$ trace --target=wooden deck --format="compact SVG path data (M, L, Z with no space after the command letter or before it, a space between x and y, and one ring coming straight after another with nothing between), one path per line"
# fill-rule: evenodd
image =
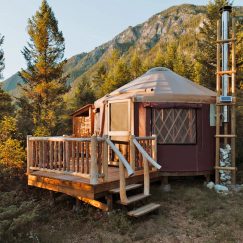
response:
M93 136L89 138L57 137L28 137L27 146L27 165L28 185L46 189L51 191L64 193L71 196L88 203L105 211L111 210L113 203L113 196L110 190L119 188L120 203L124 205L128 205L130 199L126 195L128 185L132 186L139 183L139 187L144 186L141 199L150 196L150 182L153 180L160 180L160 174L159 170L161 167L156 161L157 147L156 136L146 137L136 137L132 135L129 141L128 159L123 155L115 145L107 136L101 137ZM110 166L108 160L111 150L119 158L119 167Z
M28 176L28 185L50 190L56 192L61 192L74 197L82 197L92 199L98 199L104 196L106 196L108 191L119 187L119 168L108 166L109 179L106 181L100 178L97 184L94 185L90 184L90 180L84 177L72 175L51 172L37 171L32 171ZM144 183L144 174L143 170L138 170L140 171L135 171L134 175L130 177L126 177L126 185L137 183ZM161 176L159 171L150 171L150 180L160 180Z

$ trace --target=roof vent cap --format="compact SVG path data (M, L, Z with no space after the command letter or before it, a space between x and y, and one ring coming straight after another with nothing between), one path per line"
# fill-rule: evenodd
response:
M162 67L156 67L154 68L153 68L147 71L146 73L148 74L157 72L170 71L168 68Z

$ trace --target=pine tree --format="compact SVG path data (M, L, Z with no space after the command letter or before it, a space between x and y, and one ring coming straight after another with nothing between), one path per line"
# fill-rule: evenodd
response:
M65 45L64 44L64 40L62 32L58 28L58 23L52 10L46 0L43 0L40 8L28 22L28 32L30 39L27 45L22 52L27 63L27 69L20 72L20 75L23 79L25 83L22 87L24 94L29 100L29 107L33 112L32 117L35 129L35 133L41 133L46 135L50 135L56 133L56 129L61 121L60 120L60 115L64 109L63 94L67 92L68 89L66 83L67 77L63 75L63 67L66 61L63 61Z
M131 78L129 67L127 62L121 57L115 62L115 65L112 64L112 66L109 70L106 80L102 88L104 94L105 94L109 93L125 84L132 79Z
M216 0L208 2L210 3L207 6L207 14L206 12L207 19L203 23L203 27L200 27L200 39L197 40L198 46L198 52L196 56L197 61L202 65L202 73L203 79L202 84L210 89L215 90L215 83L216 75L215 77L216 67L216 49L217 29L217 21L220 17L220 11L219 13L220 8L224 6L229 4L227 0Z
M2 120L4 116L7 116L13 113L14 108L12 104L12 100L9 94L4 91L0 84L0 121ZM2 77L2 72L5 66L4 63L4 53L2 48L1 47L2 43L3 45L4 37L0 35L0 80Z
M95 95L90 83L90 82L85 75L82 79L82 80L78 86L77 90L75 94L74 101L74 109L77 109L87 104L92 103L95 101Z
M175 61L177 58L177 48L176 43L172 43L168 44L168 45L166 49L165 56L165 63L166 67L172 70L174 70L175 62Z
M2 77L2 72L5 66L4 65L4 53L2 48L1 47L3 43L4 39L4 37L0 35L0 80Z
M102 88L100 88L104 85L107 75L108 71L107 69L107 65L103 64L101 64L97 69L97 70L92 77L92 84L94 88L95 97L98 98L102 97L103 93Z
M130 70L131 78L134 79L138 77L142 74L144 70L143 68L142 61L139 56L137 52L134 52L131 58L130 65Z
M11 96L2 89L0 85L0 121L2 120L4 116L8 116L13 114L14 110L14 106L12 105L12 101Z
M154 59L153 64L154 67L162 67L166 66L166 62L164 53L162 49L163 48L159 48Z

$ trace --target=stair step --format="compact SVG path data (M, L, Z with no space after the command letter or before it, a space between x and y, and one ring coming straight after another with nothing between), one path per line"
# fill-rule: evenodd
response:
M143 185L141 184L133 184L126 186L126 191L128 191L136 189L141 187ZM115 194L119 193L120 192L120 188L116 188L111 190L108 192Z
M128 198L127 202L123 203L119 200L119 201L116 202L123 205L128 205L132 203L134 203L138 201L142 200L150 196L151 195L146 195L142 193L140 194L135 195L128 197Z
M145 205L134 210L128 212L127 214L130 216L135 217L139 217L151 212L157 209L162 205L154 203L148 203L150 204Z

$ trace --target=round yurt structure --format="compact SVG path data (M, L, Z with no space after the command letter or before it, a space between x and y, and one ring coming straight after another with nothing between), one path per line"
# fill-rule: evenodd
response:
M95 102L95 133L102 135L107 135L111 137L113 141L128 141L130 135L141 136L150 136L156 133L157 139L157 155L158 161L162 166L161 171L163 175L205 175L209 174L213 171L215 156L215 144L214 140L215 130L215 111L216 93L185 78L166 68L158 67L150 70L140 77L130 82L100 99Z

